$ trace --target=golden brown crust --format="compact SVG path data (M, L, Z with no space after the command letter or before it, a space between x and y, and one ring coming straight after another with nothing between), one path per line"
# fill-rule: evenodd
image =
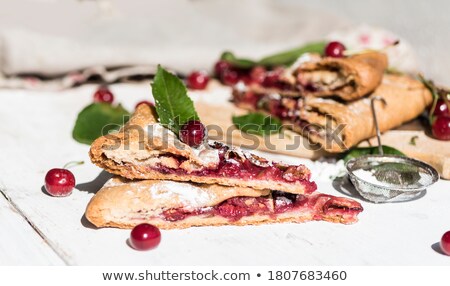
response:
M184 168L189 169L193 167L216 167L208 163L204 163L192 149L186 145L182 143L167 144L159 137L143 135L141 130L145 129L150 124L155 123L155 119L150 108L146 105L141 104L138 108L136 112L122 130L116 134L103 136L94 141L90 150L90 158L93 163L111 173L130 179L174 180L175 181L189 181L197 183L218 184L229 186L251 187L262 190L269 188L275 188L278 190L301 194L308 192L312 190L306 188L302 182L298 181L292 183L283 181L250 179L248 180L236 179L218 176L200 176L188 173L182 175L173 173L163 173L151 168L149 164L164 163L166 167L171 165L169 156L164 157L167 154L183 157L187 159L189 164L185 164ZM305 173L310 171L305 168Z
M97 227L108 227L131 228L138 224L146 222L153 224L162 229L185 228L195 226L243 225L288 222L302 222L314 220L323 220L341 223L351 223L356 221L356 214L347 215L337 214L332 212L328 213L314 207L302 209L302 211L298 211L280 214L275 217L264 215L255 215L244 217L236 222L220 216L202 215L190 216L180 221L167 221L160 215L164 210L180 208L197 208L214 206L227 199L241 196L254 197L265 196L269 194L268 190L260 191L249 188L231 187L216 185L202 185L163 181L146 180L140 181L129 181L116 177L107 182L103 188L92 198L87 207L85 215L87 219ZM355 203L359 206L356 202L349 200L351 203ZM314 196L321 195L315 192ZM189 188L186 193L184 188Z

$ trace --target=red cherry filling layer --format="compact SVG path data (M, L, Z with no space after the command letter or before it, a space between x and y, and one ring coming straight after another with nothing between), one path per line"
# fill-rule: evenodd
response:
M195 210L177 209L166 210L162 214L163 219L169 221L178 221L183 220L191 216L196 216L203 215L210 216L212 215L224 217L232 221L237 221L244 217L255 215L265 215L276 219L277 215L292 211L296 211L307 210L311 212L314 220L320 220L325 216L333 216L346 218L350 222L355 218L357 214L363 210L361 206L358 202L343 198L322 194L313 195L309 196L292 194L278 191L273 191L271 196L259 197L236 197L228 199L213 207L204 208Z
M209 146L219 150L219 157L220 161L218 167L211 169L202 169L198 171L192 171L188 175L200 176L219 177L236 178L246 180L269 180L290 183L300 182L305 188L305 193L310 193L316 190L317 187L315 183L309 181L311 175L309 169L303 165L296 166L292 165L286 165L279 163L271 163L264 159L251 154L244 155L234 151L227 146L219 143ZM174 169L160 164L156 167L149 167L165 174L174 174L185 175L187 171L181 168ZM186 159L182 157L172 157L182 164Z

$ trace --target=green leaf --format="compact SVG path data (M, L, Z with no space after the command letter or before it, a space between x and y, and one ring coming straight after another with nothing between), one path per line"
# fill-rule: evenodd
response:
M226 51L221 55L221 59L226 61L230 63L233 67L245 69L249 69L257 65L261 65L266 67L281 66L288 66L294 63L299 57L305 53L316 53L323 54L326 44L326 42L313 42L300 47L285 51L265 57L257 61L245 58L239 58L235 56L232 52Z
M273 134L280 132L282 126L282 122L278 119L261 113L251 113L241 116L233 116L232 119L233 123L236 127L242 131L247 133L259 135L261 136Z
M116 106L106 103L92 103L83 109L78 115L72 134L73 138L78 142L86 144L90 144L99 137L107 134L113 130L119 130L122 125L128 120L130 113L121 106L120 104Z
M378 150L378 146L374 147L370 147L354 148L347 152L344 156L344 162L346 162L353 158L356 158L365 155L370 155L379 154ZM398 150L392 147L384 145L382 145L382 147L384 154L388 155L395 155L406 156L405 154Z
M287 66L292 64L302 55L306 53L316 53L323 54L327 42L313 42L315 43L310 43L300 47L283 52L268 56L258 61L258 65L269 66L273 66L282 65Z
M199 118L192 101L188 96L186 87L180 79L167 71L160 66L159 66L152 85L152 91L155 101L155 107L162 125L168 128L177 134L183 124L191 120L198 120Z
M249 59L243 58L237 58L232 52L226 51L221 55L221 60L224 60L228 62L234 67L245 69L249 69L253 67L258 64L254 61Z

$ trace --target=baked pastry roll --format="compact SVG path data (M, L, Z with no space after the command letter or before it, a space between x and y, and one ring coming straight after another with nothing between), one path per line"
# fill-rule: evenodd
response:
M294 194L285 192L264 190L240 187L228 187L214 184L210 185L169 181L143 180L130 181L115 176L92 198L87 207L85 215L87 219L97 227L107 227L130 228L141 223L150 223L162 229L186 228L196 226L242 225L285 222L292 222L299 223L308 221L321 220L338 223L349 224L357 221L357 216L363 209L359 203L350 199L336 197L315 192L309 195Z
M345 101L351 101L362 97L373 91L381 82L385 70L388 64L387 56L382 53L373 51L351 56L343 58L320 57L319 55L309 54L302 56L297 63L283 72L280 76L279 81L275 81L260 85L250 85L249 90L260 93L271 93L275 92L287 96L295 97L302 96L327 97L337 97Z
M313 192L316 188L316 184L310 180L311 173L305 165L288 165L270 161L237 148L233 148L220 143L211 141L198 148L193 148L181 142L175 134L158 123L152 108L147 105L139 105L135 113L129 121L120 132L103 136L94 141L90 150L90 156L93 163L111 173L130 179L142 179L188 181L197 183L216 184L230 186L251 187L257 189L275 189L300 194Z
M419 81L407 76L386 74L380 86L370 95L361 99L350 102L341 102L331 99L326 99L313 97L299 98L282 97L278 94L259 94L251 92L242 92L234 91L234 103L239 107L254 111L259 110L280 118L288 128L308 137L312 142L321 144L324 149L329 152L342 152L364 140L376 135L376 132L371 109L371 98L376 96L384 98L386 105L378 101L375 103L380 132L387 131L415 118L422 113L432 101L432 96L428 89Z

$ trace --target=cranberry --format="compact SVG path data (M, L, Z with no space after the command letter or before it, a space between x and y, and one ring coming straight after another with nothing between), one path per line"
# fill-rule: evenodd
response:
M433 111L433 115L438 116L450 116L450 112L448 109L448 107L444 100L440 99L437 102L435 109Z
M138 102L135 106L135 110L139 105L144 104L145 104L151 107L155 106L153 105L155 104L149 101L144 101L146 100Z
M222 60L220 60L215 64L214 69L215 75L220 78L224 72L225 70L229 70L233 67L232 66L229 62Z
M208 83L209 79L208 75L206 73L197 71L194 71L188 76L187 83L188 88L192 89L201 90L205 89Z
M446 255L450 255L450 231L447 231L442 237L440 243L440 245L442 252L446 254Z
M181 129L180 128L179 136L182 142L186 143L187 144L192 147L196 147L200 146L203 142L206 134L206 130L205 126L199 121L197 120L191 120L183 125Z
M335 41L331 41L333 42L328 43L326 47L325 48L325 54L327 57L331 57L338 58L344 57L344 52L346 49L346 48L342 43Z
M438 116L435 120L432 125L432 132L435 138L439 139L440 140L450 140L450 117L442 116Z
M150 224L144 223L139 225L135 226L131 232L129 241L132 247L137 250L148 250L154 248L160 244L161 238L161 234L158 228Z
M75 185L75 178L71 171L66 169L54 168L47 172L45 179L45 187L48 193L52 196L61 197L70 195Z
M253 82L260 84L262 84L263 83L265 78L266 70L263 66L255 66L250 72L250 76Z
M114 99L114 97L111 91L105 86L100 86L102 87L98 88L94 94L94 102L112 103Z
M229 69L231 70L224 70L224 71L221 75L221 81L226 85L232 86L236 84L239 80L239 74L237 71L233 70Z

